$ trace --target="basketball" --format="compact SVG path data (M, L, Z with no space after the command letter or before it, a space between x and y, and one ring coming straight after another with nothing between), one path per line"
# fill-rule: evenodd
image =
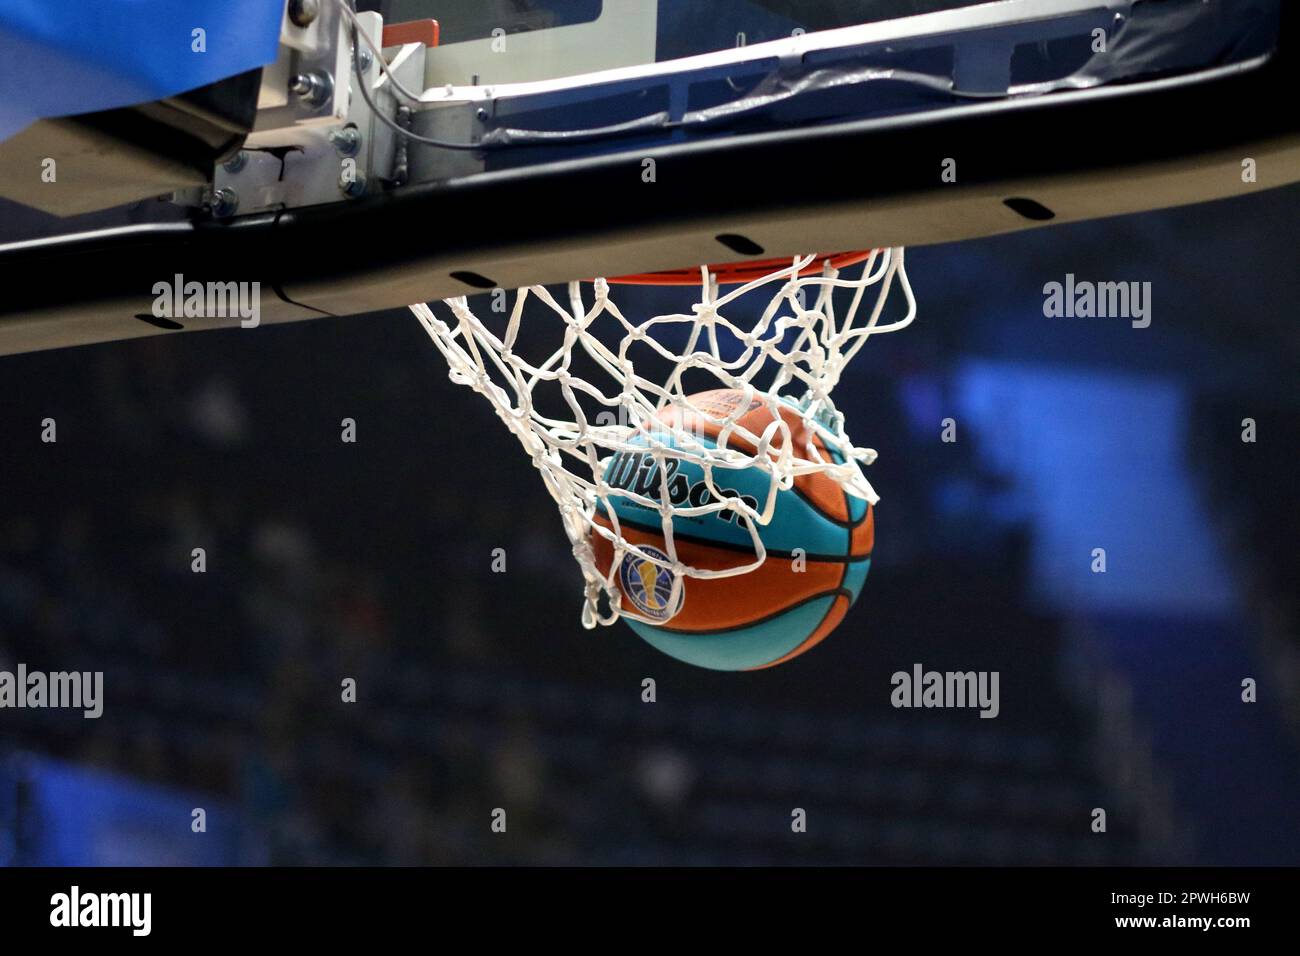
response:
M624 610L646 620L624 619L641 638L665 654L703 668L731 671L760 669L787 662L817 645L837 627L860 592L870 565L874 534L872 507L865 500L847 495L833 478L821 472L796 477L791 489L778 491L772 521L757 528L767 559L752 572L726 577L684 577L675 602L672 596L673 575L669 570L629 551L614 573ZM672 535L679 560L690 567L710 571L743 567L757 560L750 528L738 513L726 510L697 515L673 515ZM714 420L729 417L746 398L742 391L722 389L692 395L689 402L704 415L672 407L659 414L663 423L692 432L706 444L716 442L723 428ZM647 553L668 559L659 511L615 493L608 498L624 538ZM613 455L603 471L610 486L657 500L663 487L654 455L630 451ZM770 491L770 477L762 468L714 469L714 486L724 495L736 494L760 510ZM672 458L669 493L674 503L696 508L714 501L699 464ZM814 446L826 460L836 460L794 409L781 409L797 457L812 458ZM757 436L774 421L771 410L755 397L736 424ZM590 536L598 567L608 576L615 556L613 544L597 531ZM753 454L754 447L733 433L726 447ZM602 502L593 521L604 528L614 527Z

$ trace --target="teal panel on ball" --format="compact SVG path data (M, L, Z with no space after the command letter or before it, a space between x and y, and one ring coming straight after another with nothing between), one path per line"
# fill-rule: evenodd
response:
M828 595L808 602L761 623L728 631L702 634L676 633L631 620L626 621L640 637L658 650L686 663L709 669L727 671L745 670L771 663L795 649L815 631L831 607L837 595Z

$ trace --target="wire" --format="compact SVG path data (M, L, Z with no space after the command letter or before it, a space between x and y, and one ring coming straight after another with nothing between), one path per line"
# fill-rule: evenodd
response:
M415 143L451 150L476 151L483 149L483 144L445 141L423 136L403 127L383 113L375 104L369 92L367 83L361 75L359 64L355 64L354 69L358 90L371 112L372 116L397 134ZM352 31L354 47L356 45L358 30L354 22ZM380 56L379 62L383 62Z
M352 27L352 39L354 50L357 46L358 32L371 51L381 71L385 75L396 90L413 103L421 103L421 96L412 93L404 87L391 71L380 49L366 32L360 29L360 24L356 14L348 5L353 0L336 0L340 10L350 22ZM354 71L360 80L359 64L356 64L354 56Z
M359 58L353 55L353 72L359 92L374 118L399 135L413 142L444 149L464 151L477 151L484 148L482 144L446 141L420 135L402 126L379 109L372 98L366 80L362 74ZM379 49L361 27L357 16L348 6L346 0L335 0L339 7L351 24L351 36L354 53L359 47L359 38L363 38L371 50L379 69L389 80L394 90L413 102L420 103L420 98L409 91L396 79Z

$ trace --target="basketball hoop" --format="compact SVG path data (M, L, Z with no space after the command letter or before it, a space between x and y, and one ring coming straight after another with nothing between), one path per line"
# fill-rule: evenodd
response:
M744 261L706 266L709 272L719 285L733 285L761 278L774 272L782 272L789 268L790 259L769 259ZM701 275L699 267L648 273L642 273L610 278L606 280L609 284L653 286L688 286L698 284ZM800 273L800 278L820 272L827 265L834 270L841 270L864 261L873 255L873 250L831 254L819 254Z
M684 579L734 576L756 570L767 558L760 530L772 521L778 492L789 491L802 476L825 475L847 495L873 504L878 498L861 470L877 453L850 441L831 395L845 368L870 337L901 329L912 322L917 307L905 272L903 248L820 254L568 283L566 306L543 285L520 289L507 313L495 319L488 310L477 313L466 296L444 301L451 321L438 317L426 303L410 306L449 364L451 379L482 394L524 447L556 503L585 582L583 626L609 625L622 616L661 626L672 617L648 619L621 605L616 576L623 556L634 556L671 574L672 588L662 596L664 607L679 605ZM722 514L749 533L754 559L721 570L690 566L674 543L674 521ZM612 284L699 287L690 311L629 319L611 298ZM617 517L617 499L633 499L662 525L662 540L653 548L630 542ZM636 489L610 479L612 464L635 454L649 476ZM668 477L688 467L702 477L688 501L672 494ZM764 492L741 495L731 489L738 473L764 478ZM881 320L895 282L903 294L902 316L887 322ZM733 394L737 405L721 407L705 398L700 383ZM550 319L538 316L524 329L526 306L543 309ZM540 356L529 361L522 353L541 340ZM712 438L704 440L690 422L707 424ZM597 562L595 543L614 561ZM658 378L646 371L657 364L669 370Z

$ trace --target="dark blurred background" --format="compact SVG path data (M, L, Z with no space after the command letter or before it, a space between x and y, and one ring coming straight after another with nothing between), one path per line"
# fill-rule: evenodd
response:
M908 253L921 313L911 329L870 342L836 392L853 438L881 452L869 475L880 495L875 561L863 595L837 633L809 654L772 671L728 675L693 669L653 652L622 625L590 633L579 627L580 583L555 508L522 452L482 399L448 381L443 361L409 312L157 338L0 359L0 669L103 670L106 702L101 720L62 710L0 710L0 860L8 863L473 864L991 864L1300 863L1300 661L1296 588L1300 190ZM931 670L999 670L1002 712L892 709L890 675L918 663ZM1084 280L1152 282L1152 327L1134 330L1124 319L1045 319L1042 286L1072 273ZM3 239L51 226L7 206ZM619 298L630 315L651 301L628 289ZM207 833L191 833L192 808L207 809ZM358 442L340 442L341 419L356 419ZM1092 808L1108 810L1107 833L1091 832ZM790 832L794 807L808 811L807 833ZM40 441L42 419L56 419L58 443ZM1243 679L1257 680L1259 703L1241 702ZM957 421L957 443L940 442L942 419ZM189 570L195 547L207 549L207 573ZM491 573L494 548L506 549L508 573ZM489 828L496 807L508 811L507 834ZM1092 550L1106 548L1107 573L1092 573ZM1257 421L1258 441L1242 443L1242 419ZM357 703L340 701L345 678L357 680ZM643 679L656 680L657 702L642 702Z

